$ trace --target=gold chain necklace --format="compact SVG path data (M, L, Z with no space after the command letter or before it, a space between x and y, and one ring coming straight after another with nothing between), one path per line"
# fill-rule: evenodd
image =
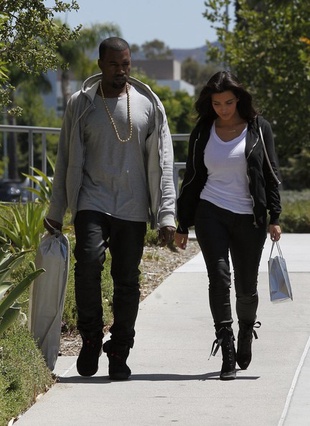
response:
M129 126L130 132L129 130L129 135L126 139L122 139L120 136L114 120L110 111L107 105L104 95L102 87L102 83L100 80L100 89L105 108L107 112L112 125L116 134L118 140L123 143L130 141L133 132L133 128L131 116L130 101L129 91L128 88L128 84L126 83L127 104L127 110Z

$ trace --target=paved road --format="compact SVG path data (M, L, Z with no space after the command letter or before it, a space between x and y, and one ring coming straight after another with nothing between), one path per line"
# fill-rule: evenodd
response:
M201 253L174 272L149 296L141 303L137 326L136 343L128 361L133 373L128 382L111 382L107 376L107 357L101 356L99 372L93 378L83 378L78 375L75 366L76 357L59 357L55 370L61 380L17 421L17 426L35 426L45 424L52 426L86 426L90 425L123 426L158 426L163 425L198 426L310 426L310 365L309 344L310 234L283 234L281 241L281 247L288 266L295 301L273 304L269 301L267 267L271 243L267 241L262 260L259 281L260 302L258 316L263 326L258 330L259 338L253 345L253 360L247 371L238 371L236 380L225 382L218 380L221 363L221 354L208 360L214 336L213 327L208 305L207 280ZM236 332L237 324L235 320L234 327Z

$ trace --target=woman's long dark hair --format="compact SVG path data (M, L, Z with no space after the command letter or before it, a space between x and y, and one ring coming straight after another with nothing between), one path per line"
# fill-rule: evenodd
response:
M254 107L252 103L252 96L243 86L235 75L228 71L222 71L213 75L201 91L199 97L195 103L195 107L198 116L197 121L204 121L206 120L211 123L218 117L212 105L212 100L211 95L217 93L222 93L226 91L232 91L238 100L237 105L237 109L241 117L248 122L252 122L257 115L258 111Z

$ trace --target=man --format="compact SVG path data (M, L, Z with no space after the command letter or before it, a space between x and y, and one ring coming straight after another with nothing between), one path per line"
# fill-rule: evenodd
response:
M110 330L112 338L103 345L103 350L109 358L109 375L112 380L127 380L131 373L126 361L134 342L136 320L139 301L139 266L143 252L146 223L150 220L153 228L159 229L159 238L163 246L173 241L175 229L174 213L175 205L175 190L173 180L173 150L171 138L163 105L148 86L130 76L131 56L128 43L121 38L111 37L100 43L98 65L102 73L88 78L83 84L81 90L73 95L67 105L60 138L50 208L45 221L45 228L53 233L53 228L61 229L65 211L69 208L74 222L76 242L74 253L76 261L75 268L75 290L78 318L77 326L82 337L83 345L77 360L77 370L81 376L92 376L98 371L98 360L102 350L103 326L101 292L101 274L105 258L105 251L108 246L112 257L111 270L114 288L113 303L114 321Z

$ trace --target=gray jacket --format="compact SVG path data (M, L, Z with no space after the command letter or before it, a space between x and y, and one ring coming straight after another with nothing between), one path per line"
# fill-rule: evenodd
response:
M56 165L49 211L46 217L61 223L68 207L71 213L71 219L73 222L77 211L77 207L79 192L82 184L84 159L85 159L84 132L85 120L88 114L95 110L94 100L102 74L97 74L84 81L81 90L73 94L68 102L60 135ZM154 103L155 117L155 127L153 132L146 141L147 162L147 175L150 205L150 219L152 228L160 228L166 226L175 226L175 190L173 176L173 168L174 162L172 141L164 108L157 95L151 90L149 86L136 79L129 77L129 83L145 91Z

